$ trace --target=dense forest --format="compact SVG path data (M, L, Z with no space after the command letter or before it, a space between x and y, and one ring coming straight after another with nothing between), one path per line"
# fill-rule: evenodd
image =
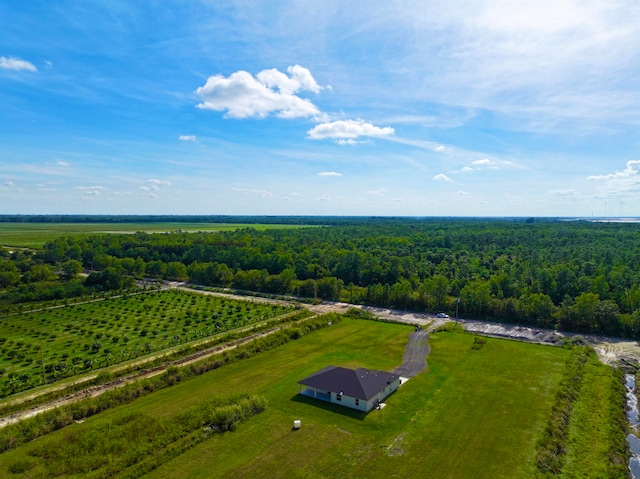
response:
M638 265L640 261L640 225L551 220L429 219L368 219L328 226L262 231L251 229L215 233L109 234L59 238L34 255L17 251L0 258L0 288L4 288L4 302L80 294L82 289L117 289L131 285L132 279L147 277L190 282L203 285L348 302L419 311L444 311L462 317L517 323L574 331L640 338L640 291ZM92 272L83 282L77 275L82 268Z

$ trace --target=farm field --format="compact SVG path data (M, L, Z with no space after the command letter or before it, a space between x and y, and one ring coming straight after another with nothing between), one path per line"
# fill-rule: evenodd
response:
M241 424L236 431L215 435L149 473L146 477L206 478L219 477L350 477L529 478L535 475L535 444L546 423L569 350L489 338L481 349L473 350L473 335L453 333L432 334L428 371L411 379L389 398L384 409L365 414L296 395L298 380L329 364L390 370L400 363L411 327L395 324L345 319L339 323L279 347L152 394L127 406L117 408L50 434L38 441L0 455L0 472L22 461L29 461L29 477L47 477L54 457L39 458L39 452L54 444L70 444L94 430L106 429L131 417L170 418L214 396L242 393L264 397L269 402L266 410ZM293 419L302 420L302 429L292 430ZM93 477L104 477L98 468Z
M4 223L0 223L0 245L5 247L40 248L46 243L62 236L71 236L104 233L133 233L137 232L162 233L180 230L184 232L205 232L230 231L245 228L253 228L257 230L299 228L304 226L296 225L257 224L211 223Z
M0 323L0 366L3 396L43 383L43 378L49 382L93 369L128 360L157 351L276 317L293 310L293 307L242 301L174 290L149 292L7 316Z

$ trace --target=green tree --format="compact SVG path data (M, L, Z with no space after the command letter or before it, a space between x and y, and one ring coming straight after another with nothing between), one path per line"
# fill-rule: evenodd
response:
M64 278L68 280L74 279L76 277L82 272L83 266L81 262L77 260L69 260L61 264L61 269L63 273Z

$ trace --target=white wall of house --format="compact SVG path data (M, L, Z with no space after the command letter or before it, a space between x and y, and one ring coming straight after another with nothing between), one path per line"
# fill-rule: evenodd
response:
M399 378L388 385L373 398L368 401L363 400L344 395L340 395L339 392L332 392L305 386L299 385L299 393L319 399L328 400L332 403L341 405L366 412L377 406L378 402L381 402L400 386L400 380Z
M367 411L372 409L377 406L378 402L383 402L385 398L389 396L393 392L399 388L400 384L400 377L388 385L373 398L367 402Z
M359 399L344 395L340 395L339 393L332 393L331 400L332 403L338 404L355 409L364 411L368 411L367 406L367 401Z

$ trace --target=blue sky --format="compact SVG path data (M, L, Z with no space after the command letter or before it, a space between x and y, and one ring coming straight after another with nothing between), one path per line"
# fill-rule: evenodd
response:
M410 1L112 1L106 2L4 0L0 10L0 214L188 214L502 216L640 216L640 4L635 0L544 0L520 3L512 0Z

